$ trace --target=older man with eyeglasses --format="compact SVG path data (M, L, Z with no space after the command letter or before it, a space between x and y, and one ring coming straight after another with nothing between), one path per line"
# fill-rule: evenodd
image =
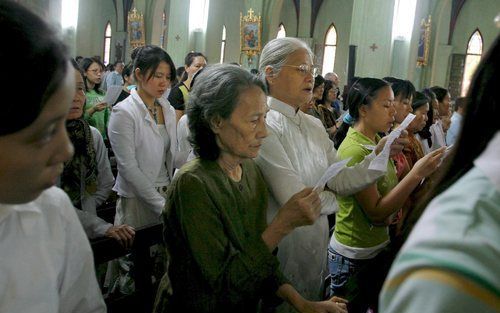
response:
M295 38L286 37L272 40L264 48L261 55L259 70L268 87L269 95L267 102L269 109L266 121L269 135L263 142L260 153L256 160L271 190L270 205L268 212L268 220L272 219L278 210L292 195L308 186L314 186L330 165L337 161L335 148L321 125L313 121L314 117L305 114L298 108L311 99L314 84L314 80L317 70L313 63L313 53L305 43ZM380 171L369 170L368 166L377 153L372 153L364 161L353 167L346 169L327 183L325 190L320 192L322 203L322 214L313 225L297 228L280 242L278 254L283 272L298 291L307 298L317 300L322 299L324 280L327 276L327 250L329 239L329 229L327 215L332 214L338 210L335 198L336 193L344 195L356 192L371 184L384 174ZM277 312L294 312L291 307L283 304ZM392 146L392 150L401 151L402 147L398 141ZM375 149L378 153L385 143L384 139Z

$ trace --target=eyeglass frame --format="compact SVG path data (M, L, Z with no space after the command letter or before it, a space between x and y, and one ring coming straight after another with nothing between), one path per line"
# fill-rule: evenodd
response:
M298 70L303 76L307 75L307 73L311 74L313 77L314 78L319 75L319 69L317 66L313 65L311 66L307 64L296 65L292 65L284 64L283 67L292 67L298 69ZM306 68L311 68L309 69Z

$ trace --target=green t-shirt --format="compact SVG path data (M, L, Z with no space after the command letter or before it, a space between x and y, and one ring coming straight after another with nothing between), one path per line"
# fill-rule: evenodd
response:
M245 160L242 165L242 178L240 182L234 182L226 175L215 161L208 161L197 158L184 165L169 187L164 215L164 237L171 257L169 271L174 293L171 302L173 312L257 312L257 304L261 298L273 298L278 288L285 280L279 269L279 263L262 240L261 235L267 226L266 217L268 194L267 186L258 168L252 160Z
M370 221L353 195L348 197L337 196L339 211L336 215L335 238L338 242L346 246L358 248L368 248L377 246L389 240L388 231L386 226L373 226ZM376 145L376 143L351 127L337 152L339 159L345 159L352 157L348 164L349 167L361 162L365 157L372 152L363 145ZM395 165L392 160L389 160L386 175L381 178L377 181L377 188L380 195L385 196L398 182ZM378 142L381 138L377 136L376 141Z
M89 90L91 91L86 92L86 103L84 109L85 114L84 115L84 119L92 126L98 129L104 139L107 139L107 128L109 120L110 112L108 107L101 111L97 111L91 116L86 113L86 111L104 100L104 95L98 93L94 90Z

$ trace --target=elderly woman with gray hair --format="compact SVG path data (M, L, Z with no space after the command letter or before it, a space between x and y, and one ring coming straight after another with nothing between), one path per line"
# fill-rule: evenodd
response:
M262 143L262 149L256 161L271 190L269 218L273 218L278 208L288 201L297 192L308 186L314 186L332 163L338 161L333 143L328 137L322 126L315 123L299 110L300 106L311 99L316 71L313 64L313 53L305 43L295 38L286 37L272 40L264 47L260 59L259 70L269 89L267 123L269 135ZM372 153L356 166L345 169L327 183L325 190L319 193L321 201L321 215L313 225L297 228L286 237L279 245L278 257L281 264L282 271L301 294L310 299L318 300L322 298L324 280L327 276L327 251L329 239L328 215L338 211L335 194L349 195L356 192L373 183L382 176L385 172L368 169L370 162L385 144L385 140L381 140ZM391 148L392 154L402 150L405 139L396 139ZM294 311L288 306L284 305L279 308L280 312Z
M190 139L198 157L184 165L169 187L164 215L164 235L171 257L169 272L173 293L169 294L168 287L161 285L155 307L155 312L258 312L260 308L274 305L283 299L290 303L300 312L346 312L344 299L337 298L321 302L306 301L290 284L279 269L278 261L272 252L284 236L297 227L313 223L319 215L320 200L318 194L310 188L303 188L280 208L275 217L268 226L266 222L267 196L267 186L259 170L252 159L257 156L263 139L267 136L265 121L266 111L266 89L264 83L247 71L232 65L217 65L207 68L197 79L197 83L191 92L187 110L191 135Z

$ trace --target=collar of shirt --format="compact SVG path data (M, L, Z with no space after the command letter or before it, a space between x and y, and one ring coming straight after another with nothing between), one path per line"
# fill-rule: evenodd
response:
M486 149L482 153L474 162L475 166L481 169L486 177L488 177L495 186L498 191L500 191L500 157L499 159L500 151L500 131L497 131L496 133L490 141Z
M282 114L296 125L298 126L301 131L301 123L302 119L301 115L306 115L303 112L282 101L272 97L268 97L268 101L267 102L269 109L274 110Z
M298 114L299 109L298 111L290 105L282 101L272 97L268 97L267 103L269 108L279 112L287 117L292 118L296 117Z
M32 212L36 213L41 214L40 208L36 205L34 201L31 202L23 204L4 204L0 203L0 223L6 218L13 212L21 212L19 213L28 212Z

